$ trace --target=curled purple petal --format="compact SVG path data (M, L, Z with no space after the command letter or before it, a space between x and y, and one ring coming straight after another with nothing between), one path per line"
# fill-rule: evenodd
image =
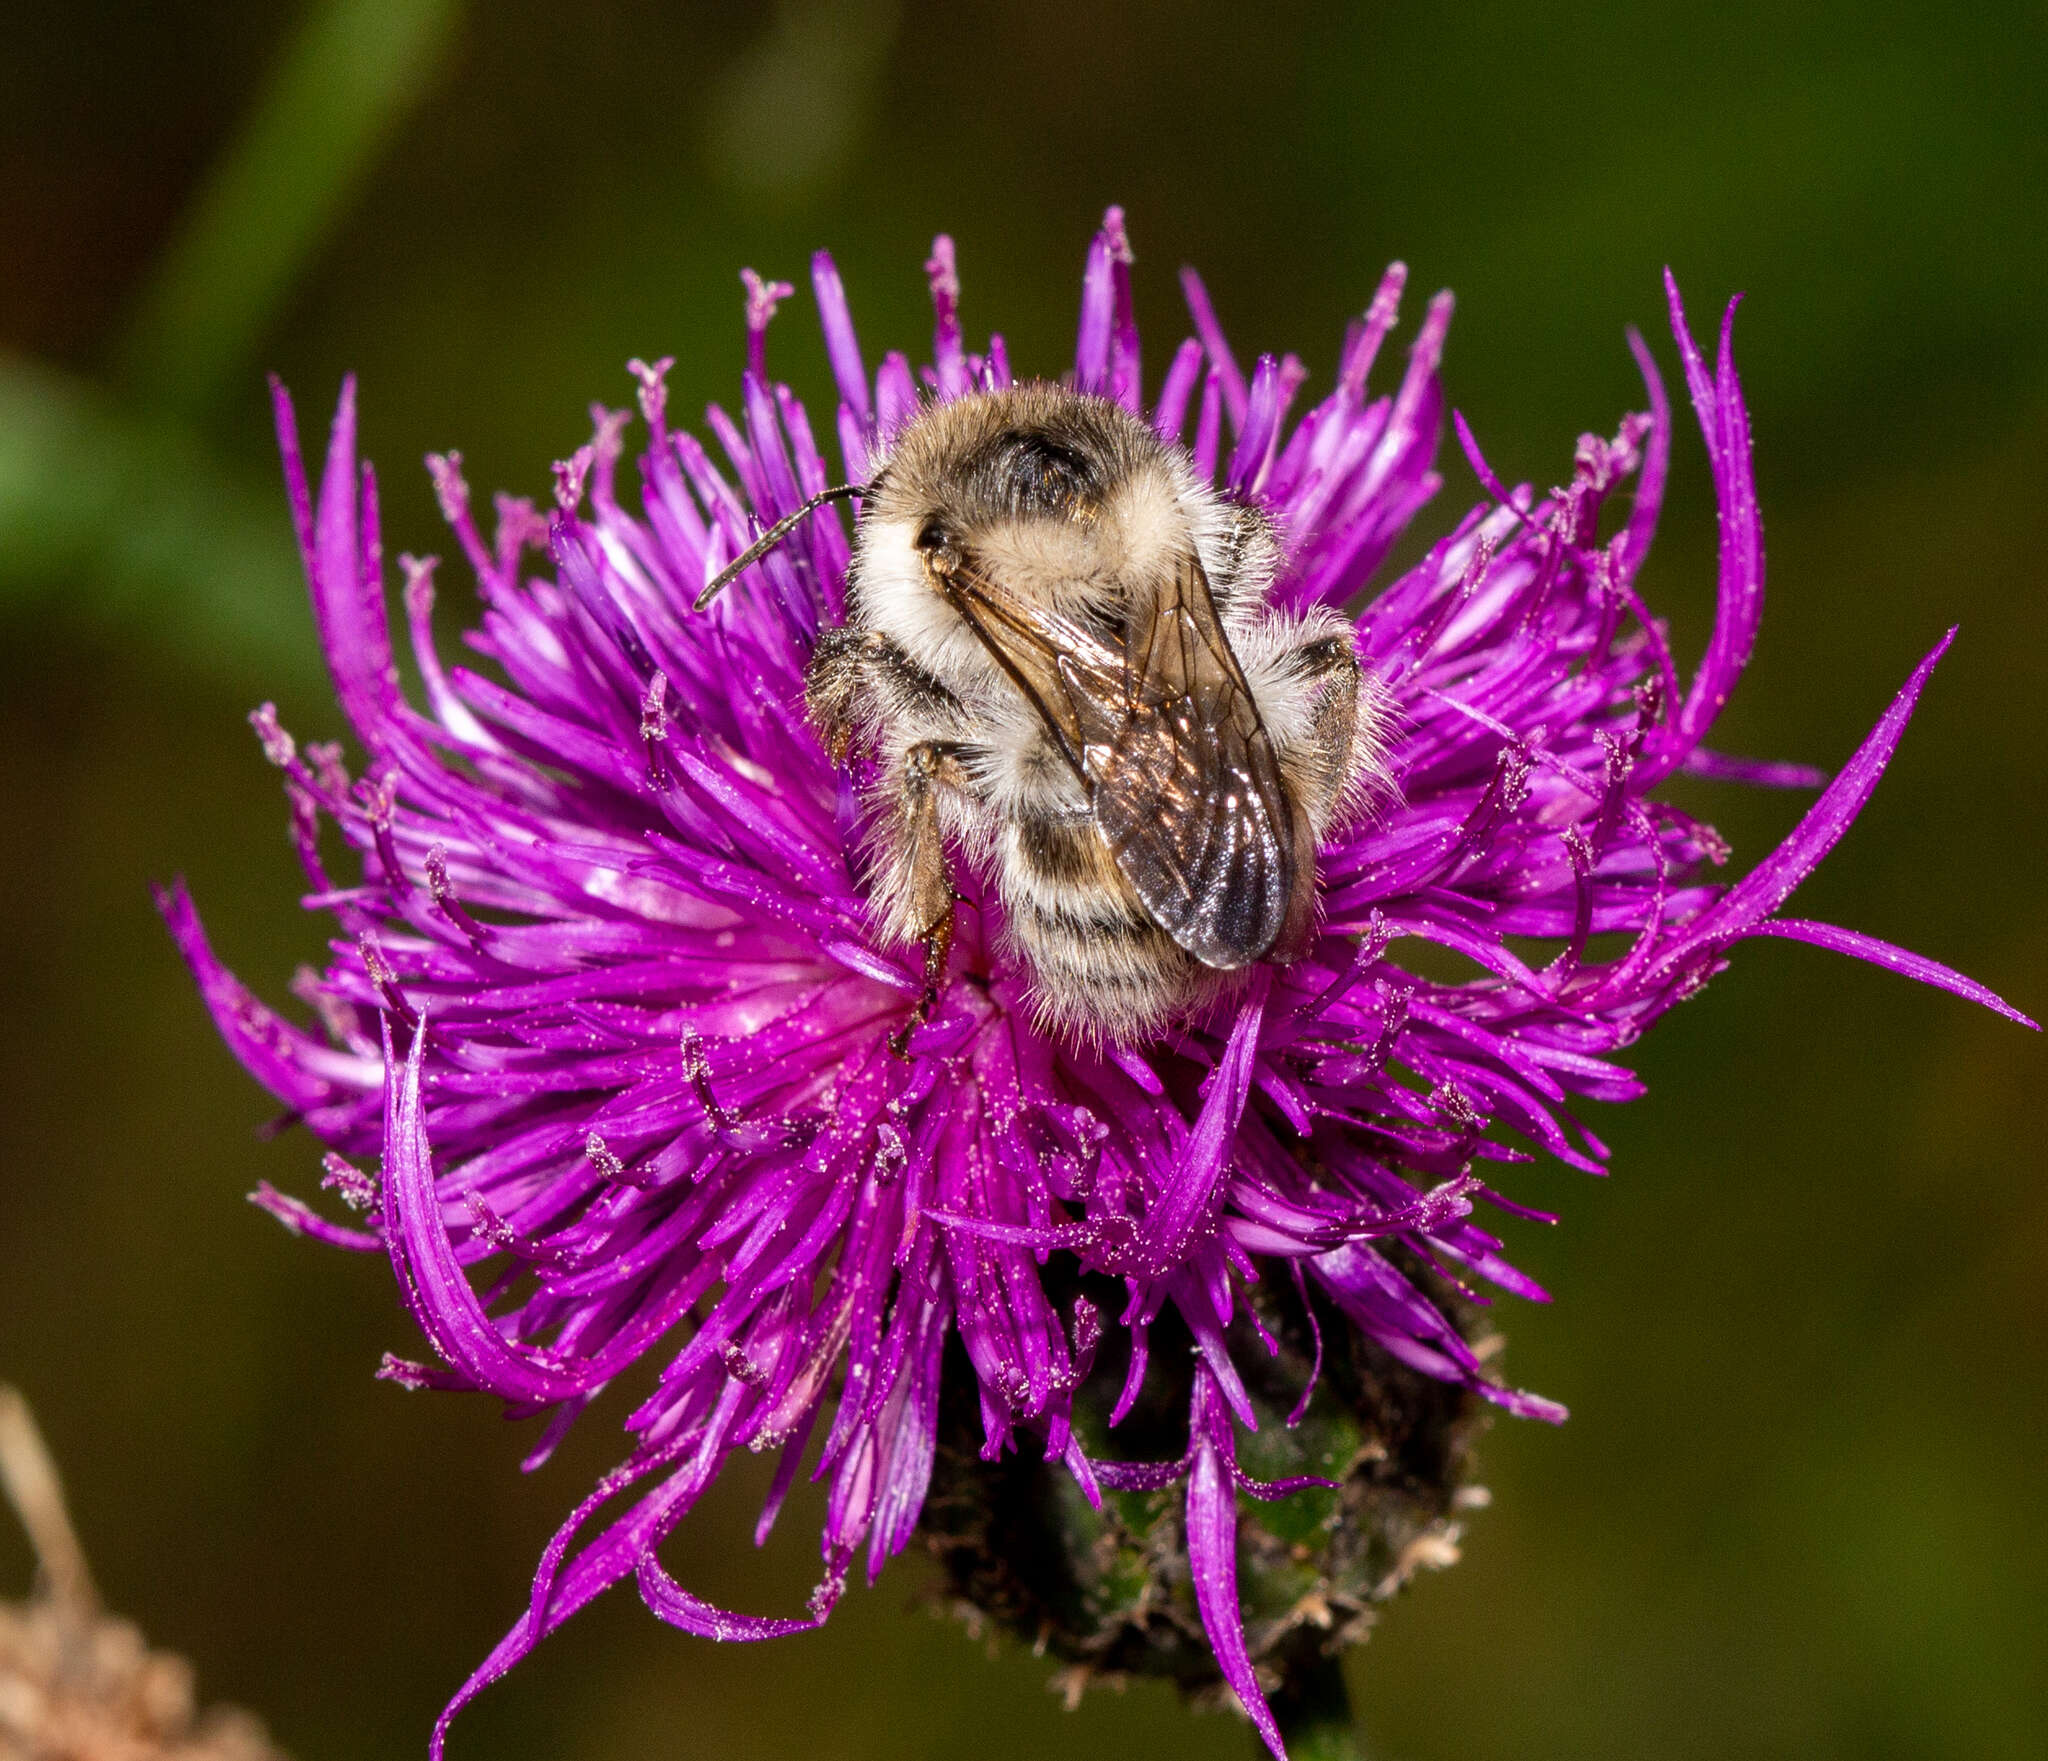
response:
M721 1642L754 1642L790 1635L810 1629L818 1623L807 1618L778 1618L736 1615L714 1607L684 1590L663 1568L652 1553L641 1555L635 1570L642 1597L650 1611L669 1624L691 1634Z

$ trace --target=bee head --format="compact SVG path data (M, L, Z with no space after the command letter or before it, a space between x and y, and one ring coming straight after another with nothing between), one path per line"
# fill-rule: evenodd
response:
M899 432L875 481L873 500L863 509L862 526L900 530L918 556L941 566L963 553L1013 573L1018 565L1059 568L1091 577L1116 566L1113 558L1094 553L1118 548L1116 528L1133 495L1151 487L1172 500L1172 472L1168 450L1142 421L1114 402L1045 383L1028 383L927 406Z
M1183 457L1134 414L1110 400L1039 381L926 405L895 434L861 505L846 618L886 636L936 677L961 682L991 664L953 602L960 583L971 578L976 593L1004 601L1022 614L1077 618L1102 631L1120 629L1127 604L1207 530L1211 497L1195 484Z

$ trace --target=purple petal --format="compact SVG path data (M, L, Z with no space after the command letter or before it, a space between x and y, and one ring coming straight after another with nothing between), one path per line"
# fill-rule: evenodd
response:
M732 1614L705 1602L680 1587L651 1553L641 1556L635 1571L645 1605L663 1621L693 1635L721 1642L752 1642L786 1636L813 1629L819 1623L809 1618L777 1618Z
M293 1233L352 1251L379 1252L384 1250L386 1242L378 1235L331 1222L299 1200L278 1190L266 1181L249 1195L250 1201L274 1217Z
M962 344L962 333L959 315L960 287L952 238L943 234L934 239L931 256L925 265L935 315L934 358L939 394L944 398L957 398L971 389Z
M1698 743L1713 725L1750 658L1762 616L1764 588L1762 527L1754 489L1748 420L1733 362L1732 328L1739 297L1729 303L1723 318L1716 372L1711 382L1689 329L1675 278L1665 271L1672 328L1680 348L1694 406L1709 453L1720 516L1720 559L1716 617L1706 653L1677 719L1676 738L1684 748Z
M1805 814L1789 837L1714 905L1694 919L1684 934L1668 941L1652 970L1668 974L1698 951L1747 933L1784 902L1847 830L1871 794L1896 748L1928 679L1957 634L1951 628L1919 664L1869 735Z
M1616 549L1616 571L1622 583L1633 583L1652 542L1660 513L1668 471L1672 428L1669 399L1655 360L1640 332L1631 325L1625 335L1644 381L1652 423L1636 486L1635 502Z
M843 283L830 253L821 250L812 257L812 280L828 357L841 398L865 426L873 424L873 407L871 393Z
M1130 270L1133 259L1120 207L1110 207L1090 248L1084 273L1081 317L1077 337L1074 376L1075 388L1111 398L1135 413L1142 413L1138 336L1133 311Z
M1794 789L1811 789L1823 786L1828 780L1826 772L1816 767L1791 762L1742 759L1712 752L1704 748L1695 748L1679 767L1687 774L1763 787Z
M516 1400L570 1399L583 1391L582 1379L510 1347L477 1300L458 1261L444 1223L431 1171L431 1155L424 1127L420 1080L426 1030L424 1018L414 1035L398 1084L386 1083L384 1188L389 1212L388 1243L396 1272L417 1292L416 1315L442 1357L481 1387ZM384 1023L384 1051L387 1073L394 1065L389 1018Z
M359 470L356 455L356 387L353 375L345 378L337 406L309 545L303 554L317 627L341 706L363 742L374 749L382 744L401 702L382 595L381 552L377 537L375 482L366 465ZM280 421L290 420L289 403L279 409ZM293 484L295 521L300 488Z
M1248 395L1244 378L1235 361L1200 276L1191 268L1183 268L1181 275L1183 288L1193 322L1215 376L1234 431L1241 429L1245 419Z
M1158 1263L1168 1266L1184 1258L1198 1233L1211 1221L1212 1201L1228 1162L1249 1091L1252 1066L1265 1005L1263 983L1242 1004L1225 1051L1179 1163L1179 1175L1145 1222L1145 1247Z
M1186 1506L1186 1532L1190 1568L1197 1605L1220 1671L1277 1761L1287 1761L1286 1751L1271 1710L1258 1684L1247 1647L1237 1591L1236 1554L1237 1525L1234 1481L1225 1420L1222 1445L1204 1435L1195 1439Z
M1863 933L1807 920L1774 918L1757 925L1749 934L1797 940L1856 958L1973 1001L2037 1032L2040 1026L1986 987L1939 962Z

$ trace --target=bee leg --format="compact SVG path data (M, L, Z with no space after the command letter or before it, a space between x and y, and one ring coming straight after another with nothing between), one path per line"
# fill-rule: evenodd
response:
M858 732L874 720L914 716L921 725L948 728L962 724L963 712L958 700L881 633L850 626L823 630L806 670L804 691L807 714L820 733L834 764L843 764Z
M850 626L822 630L805 674L804 692L807 715L821 736L834 764L844 764L858 720L868 653L876 639Z
M1314 639L1294 652L1293 659L1299 675L1313 681L1318 693L1311 714L1311 734L1282 755L1283 769L1309 786L1297 798L1310 807L1310 816L1318 835L1350 786L1354 775L1354 750L1358 729L1362 670L1354 644L1346 635Z
M905 1057L910 1036L930 1018L942 990L954 932L954 908L957 899L939 817L938 789L945 786L965 793L968 781L956 744L926 740L908 748L902 760L896 852L889 887L890 915L910 939L922 940L925 952L923 989L905 1025L890 1039L891 1050Z
M954 932L954 915L950 898L944 914L924 939L924 987L907 1020L889 1039L890 1050L899 1058L908 1057L908 1040L929 1018L935 1008L943 985Z

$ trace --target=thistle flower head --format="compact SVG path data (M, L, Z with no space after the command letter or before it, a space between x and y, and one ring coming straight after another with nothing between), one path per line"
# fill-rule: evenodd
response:
M222 1033L251 1070L328 1148L326 1184L361 1215L347 1226L266 1187L258 1200L306 1235L386 1256L437 1362L385 1364L401 1384L488 1391L546 1422L538 1462L612 1378L652 1353L659 1381L626 1420L631 1452L570 1516L541 1561L529 1605L450 1712L600 1592L628 1576L661 1619L714 1639L768 1639L825 1618L862 1553L871 1579L919 1528L947 1425L992 1467L1016 1452L1057 1466L1079 1508L1152 1498L1186 1635L1281 1753L1259 1674L1287 1633L1345 1631L1326 1582L1289 1608L1246 1608L1239 1586L1241 1497L1354 1497L1376 1435L1344 1430L1309 1474L1259 1482L1247 1466L1344 1360L1411 1415L1428 1392L1554 1420L1562 1409L1495 1379L1472 1320L1481 1289L1541 1300L1482 1218L1528 1211L1501 1188L1534 1158L1597 1171L1606 1153L1571 1108L1640 1092L1616 1054L1755 935L1817 942L2012 1012L1968 978L1867 937L1779 914L1869 796L1947 639L1927 657L1785 842L1731 886L1719 837L1658 793L1676 771L1804 785L1807 772L1717 757L1703 743L1752 651L1764 574L1746 415L1725 324L1710 363L1670 287L1670 318L1722 511L1717 616L1703 661L1686 679L1637 591L1670 457L1672 413L1639 337L1649 410L1579 442L1560 488L1504 488L1457 425L1489 495L1400 577L1368 591L1388 552L1435 491L1448 295L1430 301L1398 373L1377 373L1403 291L1398 265L1345 337L1333 387L1302 409L1308 373L1292 355L1239 366L1198 279L1185 277L1194 330L1146 398L1121 214L1113 209L1088 254L1071 385L1121 402L1187 451L1199 476L1269 511L1287 547L1279 604L1345 607L1391 713L1388 797L1320 851L1321 924L1310 949L1149 1043L1090 1045L1038 1031L986 877L967 864L954 962L931 1017L892 1052L923 984L915 958L877 936L861 852L865 795L804 722L802 677L820 631L841 618L849 539L835 509L816 514L701 613L698 592L765 527L841 476L855 480L920 403L1011 381L1001 337L969 347L950 241L927 264L937 321L928 365L891 352L871 371L830 258L811 276L840 402L830 437L768 369L767 330L788 285L747 277L747 365L736 410L706 413L714 450L669 419L662 362L633 364L645 441L632 491L620 473L629 416L602 408L545 511L502 497L487 537L454 454L428 462L484 611L468 642L489 670L447 665L432 645L433 562L401 558L404 607L426 706L407 701L388 629L375 474L356 457L354 386L344 387L317 492L307 481L290 400L277 390L278 433L321 637L362 765L253 719L285 782L314 903L341 927L332 961L299 985L317 1028L271 1013L222 968L181 890L162 904ZM738 1449L778 1453L763 1537L800 1471L827 1482L822 1579L805 1612L772 1616L711 1608L668 1574L657 1549ZM1449 1546L1448 1492L1402 1517L1389 1584ZM1118 1460L1123 1435L1169 1436L1149 1461ZM349 871L329 869L324 826L348 847Z

